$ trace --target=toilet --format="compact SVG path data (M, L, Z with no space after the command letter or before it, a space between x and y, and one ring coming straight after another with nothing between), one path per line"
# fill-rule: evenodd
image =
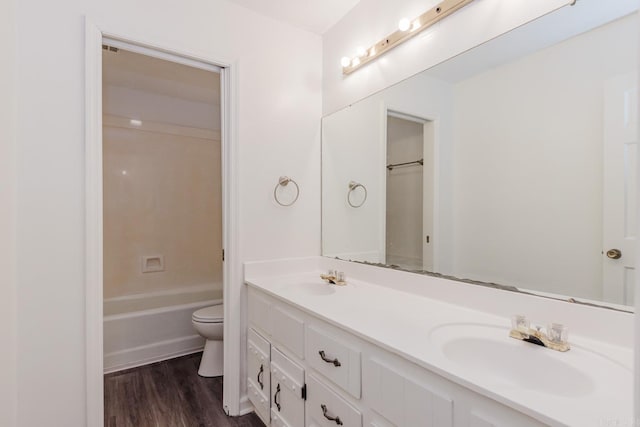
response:
M224 318L223 305L219 304L212 306L203 308L194 312L192 316L192 323L195 329L206 341L198 372L199 375L205 377L214 377L223 375L223 322Z

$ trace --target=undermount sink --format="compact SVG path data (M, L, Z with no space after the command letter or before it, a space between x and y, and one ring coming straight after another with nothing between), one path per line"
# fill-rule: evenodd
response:
M307 294L320 296L321 295L330 295L336 292L334 286L326 283L319 280L318 282L307 282L293 283L282 286L284 290Z
M567 397L578 397L592 393L596 387L596 379L593 370L618 371L626 369L606 358L581 348L574 348L565 354L509 337L509 329L493 325L468 323L452 323L435 327L430 334L430 340L440 351L445 359L455 364L459 370L464 371L466 375L504 388L524 390Z

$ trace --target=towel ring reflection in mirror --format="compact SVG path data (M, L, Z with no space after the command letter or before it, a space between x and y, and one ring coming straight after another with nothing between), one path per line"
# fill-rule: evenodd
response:
M287 207L293 205L298 199L300 192L299 186L293 179L286 176L281 176L278 181L274 189L273 195L276 202L283 207ZM284 203L279 200L278 195L278 191L279 187L286 187L291 182L295 187L296 194L294 199L289 203Z
M350 206L354 208L358 208L362 206L366 202L368 193L366 187L362 184L354 181L350 181L348 185L347 201ZM357 188L361 188L364 192L364 197L360 203L356 204L352 203L351 199L351 195Z

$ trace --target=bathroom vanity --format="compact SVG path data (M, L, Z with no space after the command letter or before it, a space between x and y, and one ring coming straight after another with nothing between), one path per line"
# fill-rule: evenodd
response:
M467 304L451 304L460 285L452 281L447 297L433 294L443 280L321 258L314 269L311 260L296 267L296 263L252 263L245 265L245 280L248 286L247 384L249 398L266 425L289 427L341 425L374 427L405 426L463 427L514 426L600 426L618 420L630 420L632 416L632 349L610 342L598 341L596 337L571 334L571 351L562 353L510 338L510 318L469 308ZM564 304L571 311L585 311L574 318L579 322L593 307L578 307L556 301L538 301L528 307L517 293L475 287L470 296L481 309L485 298L508 309L529 309L544 314L536 304L548 304L547 314L556 313L557 304ZM347 286L330 285L320 279L323 266L333 263L347 269ZM613 324L632 325L632 314L611 312ZM388 277L396 277L398 283L385 282Z

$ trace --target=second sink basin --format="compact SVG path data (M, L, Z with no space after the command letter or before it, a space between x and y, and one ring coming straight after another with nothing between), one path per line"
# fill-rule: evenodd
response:
M431 331L430 338L431 342L438 347L445 359L455 364L468 375L504 388L514 388L566 397L577 397L592 393L596 385L589 370L577 368L572 361L577 356L586 356L591 364L594 356L583 350L573 348L567 353L562 353L508 337L509 329L491 325L467 323L451 323L436 327ZM594 366L595 369L611 369L611 366ZM616 369L624 369L610 362ZM599 364L607 363L606 359Z

